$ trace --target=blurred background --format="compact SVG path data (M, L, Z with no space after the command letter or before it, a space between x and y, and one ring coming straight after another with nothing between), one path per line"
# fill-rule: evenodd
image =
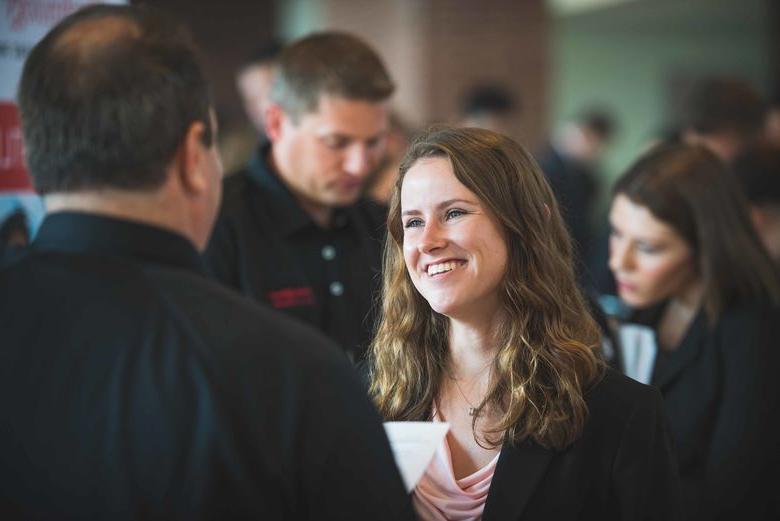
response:
M380 51L399 86L393 102L398 118L413 129L435 122L457 122L470 90L478 86L498 86L513 98L507 132L532 150L539 150L551 134L584 110L596 107L610 114L615 125L613 136L601 159L602 188L621 172L649 142L675 127L681 99L694 81L704 76L727 75L745 79L767 97L774 98L780 82L780 7L770 0L473 0L305 0L194 2L189 0L153 0L146 2L168 9L189 24L204 53L227 147L238 132L251 131L236 89L235 73L256 48L273 41L284 42L320 29L339 29L357 33ZM225 151L228 166L242 163L239 145Z

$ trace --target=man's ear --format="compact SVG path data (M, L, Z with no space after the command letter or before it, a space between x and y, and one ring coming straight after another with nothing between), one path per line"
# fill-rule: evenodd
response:
M282 133L282 129L284 125L285 121L288 116L282 108L277 104L271 103L265 108L264 119L265 129L266 135L271 142L275 142L279 140Z
M187 191L194 194L199 194L208 190L209 186L205 171L202 167L208 147L203 142L203 137L206 131L205 123L197 121L190 125L180 146L177 154L178 174L183 188Z

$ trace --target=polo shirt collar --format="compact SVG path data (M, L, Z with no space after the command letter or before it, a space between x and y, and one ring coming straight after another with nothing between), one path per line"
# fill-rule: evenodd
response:
M52 213L46 216L31 246L36 250L105 255L128 258L205 273L201 259L193 244L186 238L180 234L147 224L95 214L68 211Z
M288 188L270 166L271 143L266 143L260 147L248 164L248 175L251 180L270 196L266 198L265 203L278 226L279 233L284 236L289 236L311 227L320 228L307 213L303 210ZM333 229L345 228L350 222L350 214L348 208L335 208L332 219Z

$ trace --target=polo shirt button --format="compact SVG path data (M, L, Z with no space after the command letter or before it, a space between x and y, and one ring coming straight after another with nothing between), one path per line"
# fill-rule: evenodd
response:
M338 282L332 282L329 287L329 290L332 296L340 296L342 295L344 291L344 287L342 283Z
M321 253L322 256L324 260L329 261L334 259L336 255L336 250L334 246L330 245L327 245L322 248Z

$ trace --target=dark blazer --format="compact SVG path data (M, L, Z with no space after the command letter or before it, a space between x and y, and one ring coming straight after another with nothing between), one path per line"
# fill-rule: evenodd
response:
M778 343L778 313L769 306L753 303L746 305L734 305L724 311L714 324L708 325L704 311L696 317L677 349L671 352L661 352L656 360L651 383L662 393L677 453L687 514L690 520L746 519L755 520L780 519L776 499L780 486L778 476L780 431L778 421L780 397ZM651 310L650 317L639 317L639 321L655 327L658 310Z
M666 420L662 411L661 395L655 390L629 379L609 369L603 379L586 396L589 415L583 434L573 445L563 451L547 450L532 442L526 442L514 447L507 444L502 448L484 510L483 521L620 520L682 520L679 481Z
M414 517L379 418L339 349L309 327L273 311L261 307L205 278L196 249L184 237L148 225L93 215L64 212L47 216L29 252L0 270L0 520L25 519L197 520L218 519L395 521Z

